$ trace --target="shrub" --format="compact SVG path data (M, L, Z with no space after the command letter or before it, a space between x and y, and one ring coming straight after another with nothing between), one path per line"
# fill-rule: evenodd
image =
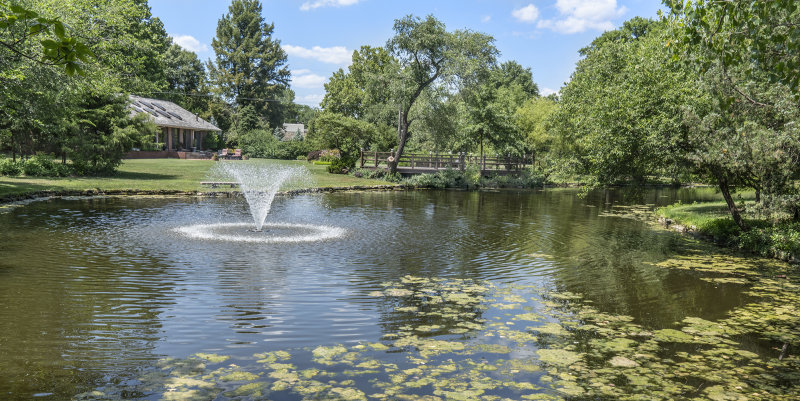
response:
M742 249L758 253L764 256L778 256L782 254L794 255L794 257L800 256L800 224L796 223L783 223L774 226L760 227L755 227L748 231L741 234L738 238L738 246Z
M58 176L58 173L56 169L55 164L49 157L42 155L36 155L26 161L23 165L23 171L26 176Z
M346 158L334 158L330 163L330 164L327 168L327 172L334 174L347 174L352 167L354 166L355 162L354 160Z
M371 169L353 168L350 170L350 174L358 178L381 179L385 177L386 171L382 169L377 169L373 170Z
M12 159L0 159L0 175L11 176L17 176L22 173L22 169L19 163L15 163Z
M306 160L310 162L315 160L319 160L321 156L322 152L321 150L315 150L317 151L312 151L307 154Z
M338 149L327 149L320 152L320 160L323 161L333 162L334 160L338 160L342 158L341 153Z

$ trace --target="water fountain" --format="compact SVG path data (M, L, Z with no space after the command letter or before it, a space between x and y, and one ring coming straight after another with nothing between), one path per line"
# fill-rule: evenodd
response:
M201 224L178 228L176 231L191 238L235 242L277 243L290 242L311 242L339 237L345 232L342 228L319 225L274 222L270 223L265 222L277 193L284 186L306 182L310 180L308 172L305 167L253 162L248 163L236 162L219 162L210 172L211 176L221 181L232 181L237 182L248 205L253 224L243 222L231 223Z

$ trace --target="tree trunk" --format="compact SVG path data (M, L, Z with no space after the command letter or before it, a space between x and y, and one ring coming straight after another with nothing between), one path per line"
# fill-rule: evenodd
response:
M760 203L761 199L761 192L760 188L756 188L755 191L755 201L756 203Z
M749 227L745 223L741 216L740 212L733 199L730 192L730 187L727 178L722 173L715 171L714 173L720 190L723 195L732 217L737 226L743 231L748 231Z
M409 126L408 119L410 108L406 110L401 109L398 118L398 147L394 155L394 161L388 163L390 173L394 175L397 171L398 164L403 152L408 139L408 130Z

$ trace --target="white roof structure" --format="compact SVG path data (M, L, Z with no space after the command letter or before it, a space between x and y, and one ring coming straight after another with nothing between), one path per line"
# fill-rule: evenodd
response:
M304 137L306 134L306 130L304 124L288 123L284 123L282 128L285 134L283 139L286 141L294 139L298 132Z
M144 113L148 114L151 120L160 127L170 127L188 129L199 131L222 131L218 128L209 122L186 110L172 102L163 100L153 99L130 95L130 103L129 107L132 115Z

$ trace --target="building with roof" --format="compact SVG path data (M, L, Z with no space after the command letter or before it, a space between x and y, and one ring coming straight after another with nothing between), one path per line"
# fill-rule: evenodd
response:
M282 129L284 134L282 139L283 141L300 140L304 139L306 137L307 131L304 124L284 123Z
M216 126L170 101L146 98L130 94L130 108L132 116L144 113L161 129L154 139L156 143L163 143L165 152L192 152L203 149L204 138L208 133L222 131Z

